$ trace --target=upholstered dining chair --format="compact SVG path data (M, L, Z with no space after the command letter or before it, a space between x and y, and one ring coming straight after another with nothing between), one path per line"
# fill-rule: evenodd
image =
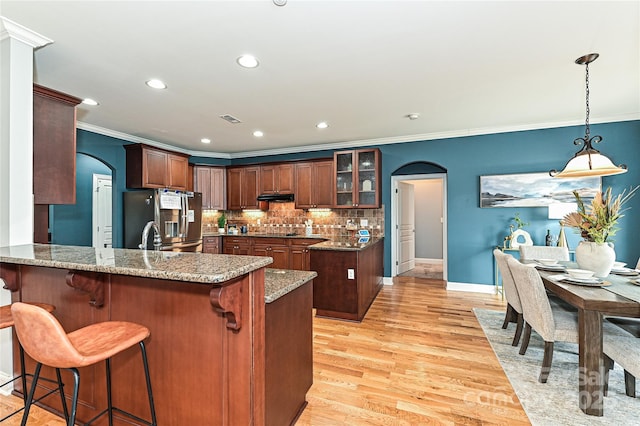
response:
M526 246L520 245L519 248L521 260L552 259L562 261L570 261L569 251L567 247L548 246Z
M502 277L502 286L505 297L507 301L507 305L505 318L501 329L506 329L515 316L516 328L512 343L512 346L517 346L521 337L524 321L522 311L522 307L516 286L511 272L507 263L507 259L513 257L509 254L505 254L500 249L494 249L493 253L499 270Z
M625 387L626 396L635 397L635 381L636 377L640 376L640 348L638 338L630 334L626 335L614 335L610 333L604 333L603 340L603 352L605 356L605 392L608 386L609 372L615 361L624 369Z
M524 355L528 347L532 329L536 331L545 342L544 353L541 370L538 381L546 384L552 363L554 342L561 341L578 343L578 320L577 313L560 309L552 310L546 290L538 271L533 267L525 265L513 258L508 258L507 262L512 274L522 306L524 322L524 335L519 354Z

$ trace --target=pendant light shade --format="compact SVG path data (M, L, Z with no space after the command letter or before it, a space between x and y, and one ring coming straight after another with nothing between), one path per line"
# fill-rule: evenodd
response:
M549 173L552 177L561 178L566 178L615 175L627 172L627 168L624 164L617 166L607 157L594 148L593 145L602 141L602 136L590 136L589 113L589 64L598 58L599 54L592 53L576 59L575 64L586 65L586 110L585 133L584 138L578 138L573 141L574 145L582 145L582 148L567 163L562 171L551 170Z

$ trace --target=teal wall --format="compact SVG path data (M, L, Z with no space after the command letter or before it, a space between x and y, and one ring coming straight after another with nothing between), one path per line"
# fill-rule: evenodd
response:
M88 246L92 246L92 226L93 174L111 175L111 169L99 160L82 153L76 153L76 205L51 205L50 210L50 230L53 244Z
M526 131L386 145L379 146L382 153L382 201L385 206L385 230L391 229L390 196L391 173L403 165L416 161L424 161L438 164L447 170L448 276L450 282L493 284L492 248L502 243L516 212L529 224L526 228L536 243L543 243L547 228L556 233L560 230L556 220L547 220L547 208L479 208L479 177L483 175L521 173L545 172L552 168L562 168L566 161L579 149L571 143L575 138L583 136L583 126ZM611 186L615 193L640 183L640 121L591 125L592 134L603 135L603 142L596 147L618 163L625 162L629 167L629 173L603 178L603 187ZM122 194L125 190L125 151L122 146L128 142L105 136L78 130L78 151L100 159L113 170L114 217L114 248L122 245ZM615 238L617 258L634 266L640 255L640 195L629 202L631 209L620 222L621 231ZM222 165L330 157L332 150L232 160L192 157L191 162ZM390 238L385 238L385 277L391 275L390 254ZM570 247L575 247L580 239L567 229Z

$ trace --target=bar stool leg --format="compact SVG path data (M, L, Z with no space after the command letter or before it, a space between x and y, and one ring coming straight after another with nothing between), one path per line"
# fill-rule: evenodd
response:
M30 390L26 401L22 420L21 422L21 426L26 426L27 420L35 392L41 369L42 365L41 363L37 363L36 368L34 372L32 385ZM24 388L23 391L24 393Z
M139 344L141 352L145 373L146 382L149 402L150 409L152 421L151 425L157 425L157 422L155 409L152 390L149 370L146 349L143 341L140 341Z
M61 399L62 406L65 419L68 423L69 419L69 415L65 396L63 386L60 370L59 368L56 368L56 372L58 383L58 389Z
M23 401L25 404L26 408L27 396L26 372L24 351L23 346L19 344L19 352L21 371L21 377L23 396Z
M75 420L77 411L77 406L79 390L80 380L78 369L74 368L68 369L73 373L74 379L74 387L72 399L72 407L70 416L68 422L68 426L72 426L75 424Z
M108 402L107 410L109 426L113 426L113 409L111 389L111 375L110 362L110 358L105 359L106 370L106 374L107 396L107 404Z

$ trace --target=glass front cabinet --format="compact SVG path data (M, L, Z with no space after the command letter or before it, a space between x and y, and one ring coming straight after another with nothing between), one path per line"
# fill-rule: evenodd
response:
M380 164L381 157L379 149L365 149L334 152L334 161L336 181L335 208L379 208L381 200Z

